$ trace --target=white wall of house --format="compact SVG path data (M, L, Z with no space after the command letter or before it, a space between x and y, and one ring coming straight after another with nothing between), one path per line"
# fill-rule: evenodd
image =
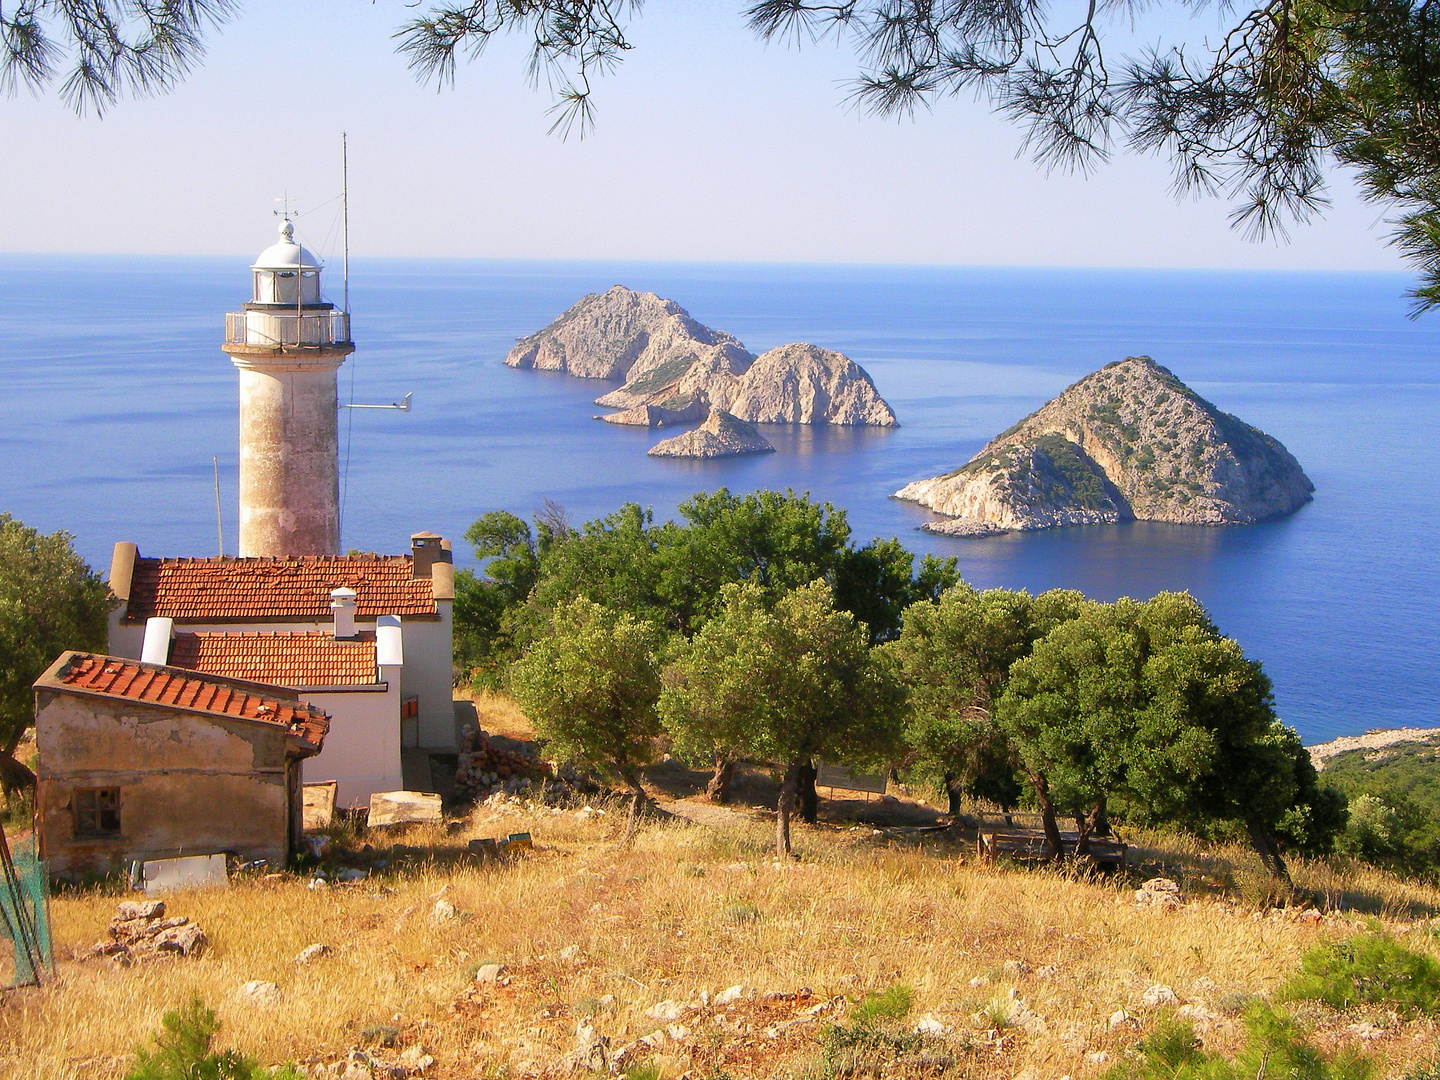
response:
M453 695L453 643L452 600L437 600L438 619L407 618L400 620L405 664L398 683L401 697L418 696L419 745L428 749L451 750L456 746ZM333 631L333 619L315 621L178 623L175 629L186 632L270 632ZM128 625L120 622L125 605L118 605L110 617L109 655L140 660L144 639L144 624ZM356 619L357 629L374 631L376 624L374 620Z
M304 782L333 781L337 783L336 805L340 807L368 806L371 794L402 789L400 714L402 667L388 665L380 668L381 683L375 686L300 692L302 700L328 712L332 721L321 754L304 762Z

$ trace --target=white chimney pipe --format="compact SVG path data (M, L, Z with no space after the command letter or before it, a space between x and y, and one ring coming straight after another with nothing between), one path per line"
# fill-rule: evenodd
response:
M141 659L143 663L162 665L168 664L173 632L173 619L166 617L150 617L146 622Z
M357 593L352 589L341 587L331 591L332 602L330 606L334 614L334 638L338 640L354 640L357 636L355 621Z
M376 631L377 667L396 667L403 666L403 642L400 616L380 616L377 620Z

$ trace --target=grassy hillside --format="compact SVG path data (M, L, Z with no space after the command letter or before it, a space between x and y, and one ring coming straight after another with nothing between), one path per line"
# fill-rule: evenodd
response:
M1327 761L1321 778L1347 795L1351 806L1351 821L1340 843L1344 850L1405 871L1432 876L1440 872L1440 743L1433 741L1406 742L1379 748L1360 748L1338 754Z
M101 939L120 893L86 892L58 896L53 906L60 978L42 990L13 993L0 1004L0 1075L73 1080L124 1076L133 1048L158 1027L161 1014L197 992L221 1015L221 1040L272 1064L292 1059L327 1076L358 1046L389 1062L415 1046L436 1059L424 1075L438 1078L540 1076L574 1048L577 1024L586 1019L614 1050L662 1031L634 1052L630 1075L706 1078L844 1075L1089 1078L1109 1070L1177 1008L1187 1007L1208 1052L1231 1053L1244 1040L1241 1012L1256 996L1273 995L1311 946L1381 923L1427 954L1440 955L1429 918L1440 909L1440 890L1402 882L1382 872L1299 862L1296 882L1337 908L1325 914L1263 909L1264 877L1251 854L1141 836L1135 872L1115 880L1083 880L1054 871L987 867L946 835L839 823L799 831L797 862L773 861L769 819L757 812L682 802L669 805L694 816L647 824L632 850L615 845L621 814L520 806L482 807L446 828L351 838L340 859L371 870L358 884L313 889L295 874L172 896L170 910L200 922L213 944L201 958L120 967L66 959L73 948ZM1402 1076L1434 1049L1440 1028L1432 1017L1401 1018L1381 1006L1339 1012L1307 1001L1294 1008L1324 1053L1351 1046L1377 1059L1380 1076ZM872 1074L836 1062L857 1008L893 1018ZM524 830L534 834L536 850L511 865L475 867L459 857L467 838ZM1172 913L1135 903L1136 882L1162 871L1182 881L1189 902ZM237 989L251 979L276 983L281 998L269 1005L242 1002ZM302 967L292 958L316 941L335 952ZM701 1004L732 985L748 988L737 1002ZM1146 1005L1146 994L1159 984L1172 989L1175 1002ZM476 982L480 967L505 964L500 982Z

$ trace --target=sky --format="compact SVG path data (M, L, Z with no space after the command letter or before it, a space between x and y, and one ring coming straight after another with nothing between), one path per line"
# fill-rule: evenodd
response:
M170 95L119 104L102 119L75 117L54 93L0 98L0 252L250 256L273 240L275 199L288 193L301 210L300 235L324 255L337 251L334 196L340 191L340 133L349 137L351 250L357 256L1355 270L1396 270L1403 265L1385 241L1384 209L1361 202L1342 173L1332 183L1333 206L1322 221L1293 227L1289 243L1252 243L1230 228L1222 200L1176 201L1165 161L1122 156L1087 176L1050 173L1017 154L1022 133L975 101L950 99L899 123L858 114L846 105L844 81L856 72L853 54L832 44L796 49L757 41L739 14L744 0L650 0L630 30L635 49L597 88L598 129L582 141L549 135L550 92L526 85L523 41L503 41L459 69L453 90L418 84L390 36L415 9L398 0L252 0L212 41L204 64ZM1216 28L1213 14L1179 25L1141 24L1130 39L1138 45L1169 29L1198 39Z

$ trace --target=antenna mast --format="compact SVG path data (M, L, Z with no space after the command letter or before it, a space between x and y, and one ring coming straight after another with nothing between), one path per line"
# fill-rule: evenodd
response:
M343 253L344 308L348 317L349 312L348 289L348 157L347 134L342 131L342 219Z
M223 518L221 508L220 483L218 467L218 455L211 457L214 470L217 528L218 553L222 558L224 554L223 531Z

